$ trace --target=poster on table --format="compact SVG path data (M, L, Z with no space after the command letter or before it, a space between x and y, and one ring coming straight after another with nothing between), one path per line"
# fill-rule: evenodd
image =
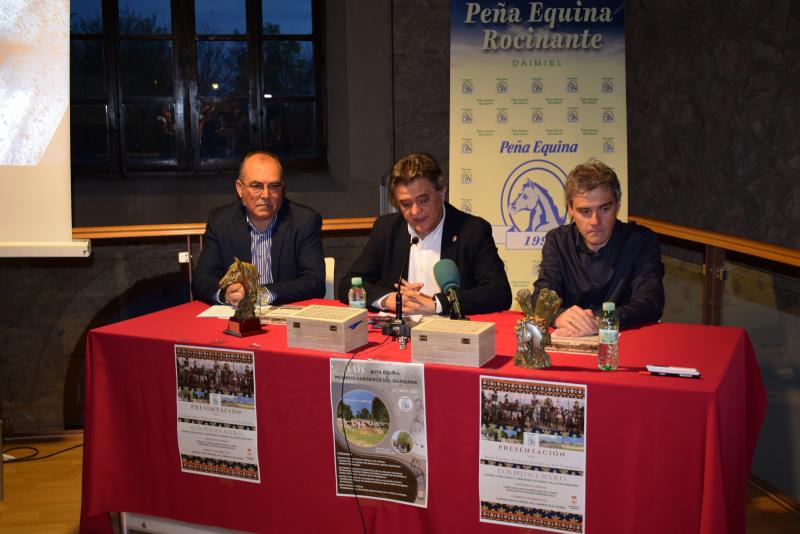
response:
M531 287L536 278L546 232L569 221L564 189L567 174L578 164L596 157L615 170L621 182L623 194L619 219L627 219L627 138L623 1L539 1L470 2L451 0L451 39L449 200L455 207L488 220L514 292Z
M479 460L480 521L559 532L585 532L586 519L585 514L586 460L587 437L586 428L587 390L585 385L481 376L480 383L480 435Z
M194 346L175 345L175 360L177 391L177 431L181 468L183 472L254 482L260 482L257 442L254 352Z
M359 360L331 359L331 401L334 442L334 459L337 496L354 496L391 501L422 507L427 507L428 468L423 365Z

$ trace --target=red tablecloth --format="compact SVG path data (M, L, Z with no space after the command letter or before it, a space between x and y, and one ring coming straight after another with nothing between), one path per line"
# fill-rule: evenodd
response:
M286 533L362 531L355 498L335 496L328 359L331 353L287 348L285 326L268 326L268 334L241 339L222 334L224 320L195 318L206 306L197 302L94 330L89 334L86 367L86 399L81 532L111 532L108 511L127 511L246 531ZM553 354L553 366L546 370L517 369L510 360L516 349L512 326L520 314L509 312L474 318L497 322L497 357L480 369L426 364L425 374L429 467L428 508L366 499L360 500L368 533L429 533L508 532L511 527L479 523L478 466L479 378L481 374L587 384L586 530L591 533L743 533L745 529L745 489L751 460L767 401L751 343L743 329L673 324L661 324L624 332L620 339L621 369L611 373L598 371L591 356ZM255 350L261 484L181 473L176 429L175 343ZM396 341L377 346L385 338L373 331L369 345L357 351L357 358L410 361L410 350L400 352ZM698 380L639 375L647 363L698 367L704 376Z

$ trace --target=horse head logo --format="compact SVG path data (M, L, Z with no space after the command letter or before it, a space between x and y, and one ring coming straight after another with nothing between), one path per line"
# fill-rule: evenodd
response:
M567 175L561 167L547 159L532 159L521 163L511 170L502 187L499 204L503 226L498 228L497 234L507 250L523 250L542 249L547 232L565 223L569 214L563 194Z
M528 178L514 199L508 205L509 211L515 214L524 211L528 211L529 215L527 228L522 231L535 232L543 232L564 224L563 217L559 216L557 206L549 192Z

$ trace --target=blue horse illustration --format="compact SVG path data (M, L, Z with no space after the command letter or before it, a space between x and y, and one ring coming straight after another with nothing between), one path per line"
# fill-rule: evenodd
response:
M560 217L556 206L552 198L546 190L531 180L529 178L514 199L510 202L508 206L511 213L518 213L526 210L530 212L528 226L525 231L531 232L535 231L540 232L546 231L559 226L564 223L564 218Z

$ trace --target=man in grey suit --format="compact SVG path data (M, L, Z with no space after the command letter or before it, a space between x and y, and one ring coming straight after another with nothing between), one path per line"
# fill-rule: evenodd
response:
M280 304L324 296L325 271L322 246L320 237L322 221L321 215L312 209L285 198L282 166L275 155L265 152L252 152L243 159L235 185L240 201L215 209L209 217L204 236L203 248L196 268L192 286L195 297L211 304L226 303L236 305L245 296L241 284L232 284L222 293L217 284L236 257L257 266L260 275L259 284L266 287L270 304Z

